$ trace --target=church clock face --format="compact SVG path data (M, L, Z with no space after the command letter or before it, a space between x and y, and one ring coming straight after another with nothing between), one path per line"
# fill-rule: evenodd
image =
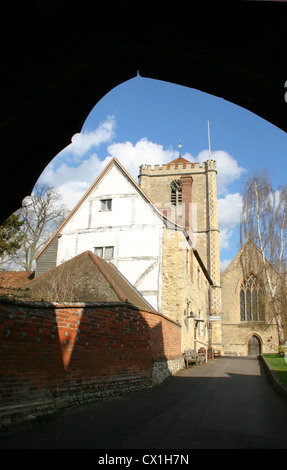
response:
M175 181L172 181L170 186L172 187L170 188L176 191L181 191L181 180L174 180Z

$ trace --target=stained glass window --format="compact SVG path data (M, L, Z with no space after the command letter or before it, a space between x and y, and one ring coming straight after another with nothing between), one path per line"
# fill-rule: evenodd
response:
M257 276L251 273L246 276L241 285L240 292L240 317L241 321L262 321L264 318L264 305L262 297L262 286L260 281Z

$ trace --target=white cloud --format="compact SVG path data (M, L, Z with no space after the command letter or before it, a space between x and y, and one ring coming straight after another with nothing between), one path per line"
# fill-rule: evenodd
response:
M115 136L116 122L114 116L107 116L105 121L101 122L95 130L91 131L84 131L80 133L75 134L72 138L70 144L59 153L51 163L52 166L58 165L63 159L67 160L69 157L69 163L79 163L83 157L87 156L90 151L98 147L103 144L106 144L112 141Z
M89 187L89 184L85 183L81 181L70 181L72 182L68 182L64 183L57 188L62 197L63 202L65 205L69 210L73 209L80 200Z
M72 143L68 146L66 150L74 155L81 156L88 152L92 147L97 147L102 144L111 141L115 134L115 130L116 124L115 120L113 116L108 116L105 121L101 123L95 130L90 132L86 131L74 135L72 139Z
M95 152L76 166L68 166L66 154L68 153L70 146L65 149L65 157L61 164L59 157L57 166L52 164L46 169L41 178L42 181L53 185L61 193L65 204L71 210L100 173L106 166L112 157L116 157L136 182L138 181L139 167L143 164L160 164L167 163L178 157L178 152L171 150L165 150L162 145L149 141L145 138L141 138L135 145L128 141L121 143L113 143L107 146L107 150L110 156L105 158L105 160L100 160ZM81 145L82 150L86 144ZM87 145L91 140L87 139ZM94 135L98 134L96 129ZM80 146L76 147L80 150Z
M106 165L109 159L101 160L96 153L89 154L93 149L108 143L113 139L115 134L116 122L113 116L109 116L93 131L85 131L79 134L75 134L72 139L72 143L56 156L41 175L40 180L55 187L61 194L64 202L69 209L72 209Z
M71 210L90 186L106 165L108 163L107 158L105 161L101 161L97 155L98 154L93 154L76 167L69 166L65 163L61 164L58 168L54 169L48 167L42 175L41 177L41 181L52 185L59 191L62 196L64 204Z
M42 173L41 179L46 182L52 184L57 187L69 181L80 181L89 182L93 179L93 175L98 173L99 169L102 167L102 163L96 154L92 154L90 157L84 160L77 166L68 166L67 163L63 163L55 169L53 167L47 168L43 174Z
M239 224L242 205L242 196L238 193L231 193L222 198L218 199L218 224L220 232L220 249L229 249L232 238L234 232L233 229Z
M145 138L141 138L135 145L128 141L121 143L113 143L108 146L108 151L111 156L116 157L132 177L137 181L139 172L140 165L147 164L164 164L178 157L178 152L171 150L165 150L162 145L152 142Z
M77 156L81 156L88 152L91 148L96 147L104 143L111 141L115 134L115 120L113 116L108 116L105 121L101 123L95 130L90 132L86 131L74 135L72 139L72 143L65 149L72 154Z
M242 196L238 193L232 193L228 194L223 198L218 198L218 224L220 230L234 228L240 221L240 216L242 205Z
M222 150L211 152L211 158L216 161L217 175L217 190L219 195L227 193L227 187L235 181L239 179L246 170L238 165L238 163L230 154ZM193 161L197 161L201 163L209 159L209 150L202 150L198 155Z
M145 138L141 138L135 145L128 141L121 143L113 143L108 146L108 150L109 154L117 158L136 181L139 173L139 166L143 164L162 164L167 163L178 157L178 150L168 149L164 149L162 145L152 142ZM238 165L238 163L231 155L223 150L212 152L211 158L216 160L216 166L218 171L217 176L217 187L219 195L227 193L227 187L240 178L246 170ZM193 162L197 162L201 163L209 159L209 150L202 150L196 158L189 153L185 153L182 157Z
M219 236L220 242L220 249L229 249L230 247L230 239L231 239L233 234L233 230L223 229L220 232L220 238Z

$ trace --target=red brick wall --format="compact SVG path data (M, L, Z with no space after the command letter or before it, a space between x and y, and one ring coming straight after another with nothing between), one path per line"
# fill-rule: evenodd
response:
M122 304L102 306L85 305L81 307L63 306L56 307L22 303L17 305L3 302L0 305L0 389L1 407L35 401L53 400L66 402L85 401L90 398L135 389L151 384L151 362L175 358L181 356L180 339L180 327L160 314L142 311Z
M175 359L181 356L181 328L173 322L169 320L165 317L161 315L152 315L146 312L142 312L149 328L150 337L151 341L152 353L152 360L160 362L166 359Z

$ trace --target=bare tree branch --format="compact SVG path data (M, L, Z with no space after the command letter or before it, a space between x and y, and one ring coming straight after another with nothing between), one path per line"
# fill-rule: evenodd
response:
M265 289L269 295L265 298L265 306L271 313L276 322L278 332L279 344L284 344L284 333L282 325L282 316L286 315L283 307L286 296L286 237L287 233L286 226L287 194L287 187L282 187L279 191L274 191L268 174L265 170L256 173L247 180L244 190L240 229L240 236L241 246L247 238L254 244L260 255L262 270L262 279L265 284ZM254 258L243 256L242 261L244 264L243 268L245 273L252 265L255 261Z
M23 237L21 248L14 254L13 259L14 263L27 271L32 271L35 257L38 251L41 249L52 234L64 219L67 214L67 208L62 204L60 194L53 188L47 185L38 183L35 187L31 195L25 198L21 209L17 213L23 223L21 229Z

